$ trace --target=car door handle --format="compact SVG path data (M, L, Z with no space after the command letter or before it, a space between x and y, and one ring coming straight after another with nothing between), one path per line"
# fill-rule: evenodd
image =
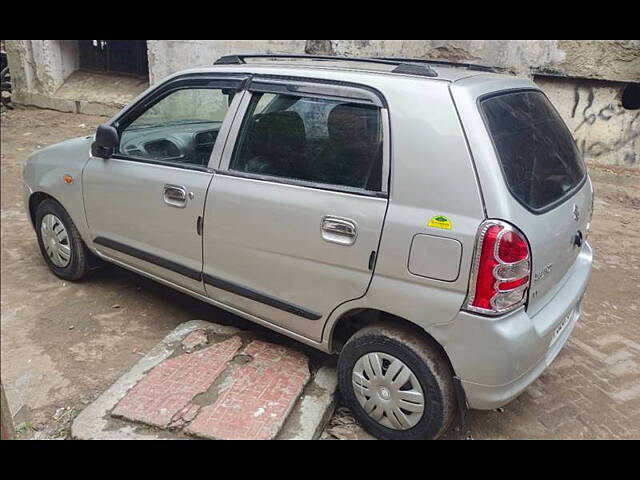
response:
M185 187L177 185L166 184L164 187L163 198L165 203L172 206L182 208L186 207L187 199L187 192Z
M355 242L357 235L357 226L355 221L345 218L327 215L327 216L323 217L321 224L321 233L323 238L327 241L344 245L351 245Z

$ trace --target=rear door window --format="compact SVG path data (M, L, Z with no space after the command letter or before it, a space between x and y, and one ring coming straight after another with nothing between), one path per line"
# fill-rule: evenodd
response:
M547 210L567 196L580 184L585 177L586 169L580 153L570 132L557 112L543 93L532 90L500 94L482 100L480 104L488 129L493 140L499 161L508 187L514 197L527 208L537 213Z
M257 93L252 97L229 168L234 171L329 185L378 192L382 189L382 175L383 147L381 113L378 107L322 98L264 93Z

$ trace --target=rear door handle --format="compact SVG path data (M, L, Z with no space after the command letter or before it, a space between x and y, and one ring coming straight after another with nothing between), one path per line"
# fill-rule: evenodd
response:
M187 192L185 187L177 185L165 184L164 189L163 198L165 203L172 206L180 208L185 208L187 201Z
M327 241L344 245L352 245L355 241L357 237L357 225L355 221L345 218L328 215L323 218L321 224L321 237Z

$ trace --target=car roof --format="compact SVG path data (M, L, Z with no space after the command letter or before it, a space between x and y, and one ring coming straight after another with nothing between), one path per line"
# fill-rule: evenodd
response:
M114 122L139 100L160 85L179 77L195 74L206 74L215 75L221 73L291 77L299 77L303 79L313 78L323 80L348 82L372 87L384 92L385 96L390 92L386 89L393 85L396 92L404 91L404 82L429 82L454 86L478 96L493 91L517 88L536 88L535 84L529 80L508 75L500 74L461 67L434 65L428 65L438 75L432 76L393 72L398 64L384 63L367 63L351 60L314 60L305 58L295 59L275 59L269 58L242 63L226 64L219 64L182 70L171 74L150 86L121 111L111 118L110 122Z
M408 73L397 73L393 71L399 64L371 63L366 63L355 60L321 60L309 58L290 59L286 58L281 58L252 59L245 63L235 64L224 64L190 69L179 73L231 72L236 73L270 74L291 75L298 76L302 73L306 76L313 76L314 72L323 72L325 76L328 71L334 71L342 76L351 72L362 78L362 74L382 75L400 78L408 77L436 81L455 82L464 78L482 75L497 75L492 72L486 72L468 68L464 64L459 67L427 64L438 75L430 76Z

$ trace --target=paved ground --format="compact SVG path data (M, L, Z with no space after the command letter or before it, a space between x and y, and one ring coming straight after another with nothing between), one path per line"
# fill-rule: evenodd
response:
M21 163L29 151L70 137L89 134L105 118L33 109L18 109L2 113L1 200L1 374L21 438L68 438L70 421L147 353L178 324L193 319L203 319L260 332L275 341L300 350L312 357L324 356L227 313L112 265L100 271L86 284L69 284L50 275L37 249L35 236L22 211ZM594 270L584 303L584 314L570 340L553 365L519 399L497 412L470 412L468 430L452 429L445 438L640 438L640 210L640 174L611 174L599 169L591 169L597 197L591 241L595 250ZM368 438L344 409L339 408L322 438Z
M308 357L297 348L266 341L257 332L225 326L202 320L195 320L181 324L172 331L128 372L76 417L72 424L71 437L81 439L173 439L201 438L208 439L317 439L334 409L337 377L332 366Z

